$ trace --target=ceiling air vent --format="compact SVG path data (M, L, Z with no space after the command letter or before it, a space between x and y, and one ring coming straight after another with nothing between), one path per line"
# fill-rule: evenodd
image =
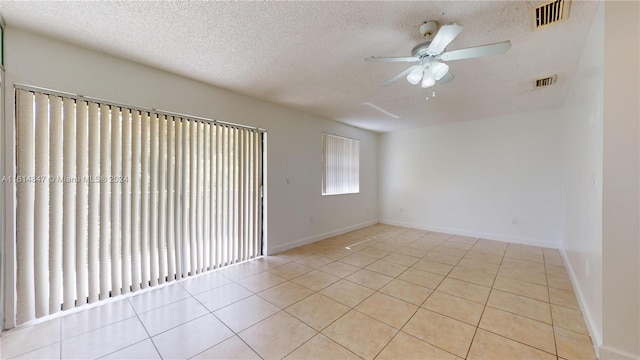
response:
M545 4L539 7L535 8L535 27L538 28L555 23L566 18L568 11L569 0L556 0Z
M535 83L535 87L538 88L544 87L552 85L556 82L557 78L557 75L554 75L549 77L538 79L537 79Z

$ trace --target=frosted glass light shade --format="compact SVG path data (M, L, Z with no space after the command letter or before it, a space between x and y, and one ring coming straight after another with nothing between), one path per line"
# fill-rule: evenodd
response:
M424 88L427 88L432 86L435 85L435 78L431 70L427 67L424 71L424 74L422 80L422 85L420 85Z
M449 69L449 67L447 64L439 62L433 62L430 66L432 72L434 76L435 80L439 80L446 75Z
M408 74L407 78L408 82L414 85L416 85L419 83L423 76L423 72L425 68L421 66L417 66Z

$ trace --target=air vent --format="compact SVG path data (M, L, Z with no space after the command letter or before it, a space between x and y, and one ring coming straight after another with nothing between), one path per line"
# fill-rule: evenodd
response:
M535 87L538 88L549 86L555 84L555 83L557 79L557 75L554 75L549 77L538 79L536 80Z
M552 24L564 19L568 13L568 6L569 0L556 0L545 4L535 9L535 24L536 28L538 28Z

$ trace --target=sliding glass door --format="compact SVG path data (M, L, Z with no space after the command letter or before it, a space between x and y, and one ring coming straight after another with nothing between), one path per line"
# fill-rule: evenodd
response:
M263 130L185 116L163 113L26 87L16 87L16 173L14 178L16 202L16 289L15 304L16 324L67 309L182 278L220 267L260 256L262 251Z

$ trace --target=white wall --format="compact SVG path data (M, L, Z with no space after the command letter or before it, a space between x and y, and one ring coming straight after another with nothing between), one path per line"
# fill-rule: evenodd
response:
M640 167L640 112L638 100L640 96L640 7L638 2L607 1L601 4L591 26L563 111L565 126L563 130L563 226L562 249L585 317L601 359L640 359Z
M210 118L268 129L267 185L268 207L268 250L272 253L325 237L337 232L377 222L377 134L258 100L135 63L33 34L8 26L5 39L8 90L15 83L19 83L85 95L133 105ZM359 194L327 197L321 196L321 134L325 131L361 140L361 181ZM14 98L11 90L6 97L6 120L9 125L13 118Z
M633 1L605 1L604 39L604 91L603 186L603 344L600 349L601 359L640 359L640 149L640 3Z
M556 111L541 111L441 125L380 135L379 150L379 194L381 222L403 225L436 231L481 237L491 239L552 247L558 247L561 227L560 216L560 135L561 123Z
M597 349L602 343L602 150L603 112L604 32L604 5L600 4L589 31L561 113L564 125L562 133L563 150L562 155L562 217L563 221L561 250L572 278L575 290Z

